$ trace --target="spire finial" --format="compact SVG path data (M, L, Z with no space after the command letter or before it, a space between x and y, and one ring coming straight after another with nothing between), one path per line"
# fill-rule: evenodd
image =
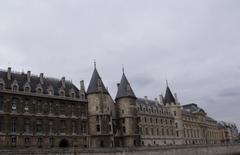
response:
M168 81L167 79L166 82L167 88L169 86Z
M96 59L94 59L94 67L96 70Z
M122 63L122 69L123 75L125 73L124 66Z

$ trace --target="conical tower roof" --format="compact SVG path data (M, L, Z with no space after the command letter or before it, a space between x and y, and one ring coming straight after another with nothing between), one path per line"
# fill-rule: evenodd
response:
M87 94L98 93L104 93L109 94L108 90L105 88L104 83L103 83L101 78L96 68L95 66L90 83L88 87Z
M124 97L129 97L136 98L136 97L131 87L129 82L128 81L125 75L125 73L123 73L121 80L121 81L118 87L118 91L116 97L115 101L116 100L117 100Z
M165 95L164 100L165 105L167 103L174 103L175 105L175 99L169 87L170 86L167 86Z

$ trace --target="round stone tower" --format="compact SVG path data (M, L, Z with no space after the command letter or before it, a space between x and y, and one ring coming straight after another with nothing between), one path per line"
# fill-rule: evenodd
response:
M108 91L105 87L99 74L95 66L93 74L87 91L88 107L88 117L89 123L88 121L89 129L89 146L92 147L113 147L114 145L113 129L112 124L112 115L114 104L114 103Z
M125 75L125 73L123 73L122 78L120 84L118 84L118 90L115 101L116 101L116 110L118 129L118 134L116 140L117 145L122 146L126 146L130 147L133 146L137 146L140 144L139 139L139 134L138 123L137 112L136 99L137 99Z

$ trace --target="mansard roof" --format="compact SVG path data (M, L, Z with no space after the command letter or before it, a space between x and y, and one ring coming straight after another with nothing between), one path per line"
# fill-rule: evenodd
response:
M167 86L165 95L164 100L165 105L167 103L172 103L176 104L174 97L169 87L170 86Z
M106 89L102 80L96 68L95 66L94 71L92 75L90 83L88 87L87 94L98 93L102 93L109 94L108 90Z
M59 96L59 92L60 88L62 88L62 83L61 79L54 78L48 77L43 77L43 83L40 82L40 77L35 75L31 75L29 84L31 88L31 92L34 93L36 92L36 88L40 85L42 89L42 93L45 94L49 94L48 92L48 88L52 87L53 88L53 92L55 96ZM7 75L7 71L1 70L0 71L0 79L4 79L3 80L5 84L5 89L11 89L11 86L16 79L18 85L19 91L24 91L24 87L27 82L28 84L27 78L27 74L23 72L22 73L18 72L11 72L11 78L12 79L8 80ZM79 98L79 91L77 87L69 81L66 80L65 82L65 86L63 89L65 91L65 95L66 97L70 97L70 91L72 90L74 91L77 98Z
M143 106L158 107L163 107L163 106L156 102L157 101L142 98L137 98L136 103L139 105Z
M130 84L125 75L125 73L123 73L120 84L118 85L118 89L116 97L115 101L116 100L117 100L124 97L129 97L137 99L136 98L136 97L130 85Z
M192 104L187 104L182 106L183 108L183 113L188 114L186 113L192 114L201 112L205 114L207 113L202 109L203 108L198 107L198 105L194 103L190 103Z

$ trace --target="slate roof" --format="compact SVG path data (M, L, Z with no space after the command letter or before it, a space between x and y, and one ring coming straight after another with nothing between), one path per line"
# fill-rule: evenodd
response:
M148 100L141 98L137 98L137 99L136 103L143 106L147 106L145 105L152 107L163 107L159 104L155 102L157 101L146 99Z
M103 82L102 81L102 80L96 68L94 68L94 71L92 75L90 83L88 87L87 94L98 93L104 93L109 94L109 93L105 87ZM99 89L100 88L102 89Z
M201 111L204 113L206 113L203 109L198 107L197 104L192 103L190 104L185 105L181 106L183 107L183 112L186 114L190 113L189 114L197 113Z
M167 86L165 95L164 100L164 104L168 103L172 103L176 104L174 97L169 87L170 86Z
M125 73L123 73L120 84L119 84L117 93L115 101L116 100L117 100L124 97L129 97L137 99L136 98L136 97L130 85L130 84L125 75Z
M30 83L29 83L31 88L31 92L34 93L36 92L36 89L38 85L42 85L41 86L43 90L43 94L48 94L48 89L50 85L53 88L54 94L52 95L59 96L59 90L62 86L62 84L61 79L45 77L43 79L43 84L40 83L40 77L35 75L31 75L30 79ZM27 82L27 74L22 72L23 73L17 72L11 72L11 80L8 80L7 77L7 71L0 70L0 79L3 79L5 84L5 89L11 89L11 87L12 83L16 80L18 84L19 88L19 91L24 91L24 86ZM65 86L64 90L65 92L65 96L70 97L70 90L72 90L73 89L77 98L79 98L79 89L73 84L69 81L66 80L65 82Z

